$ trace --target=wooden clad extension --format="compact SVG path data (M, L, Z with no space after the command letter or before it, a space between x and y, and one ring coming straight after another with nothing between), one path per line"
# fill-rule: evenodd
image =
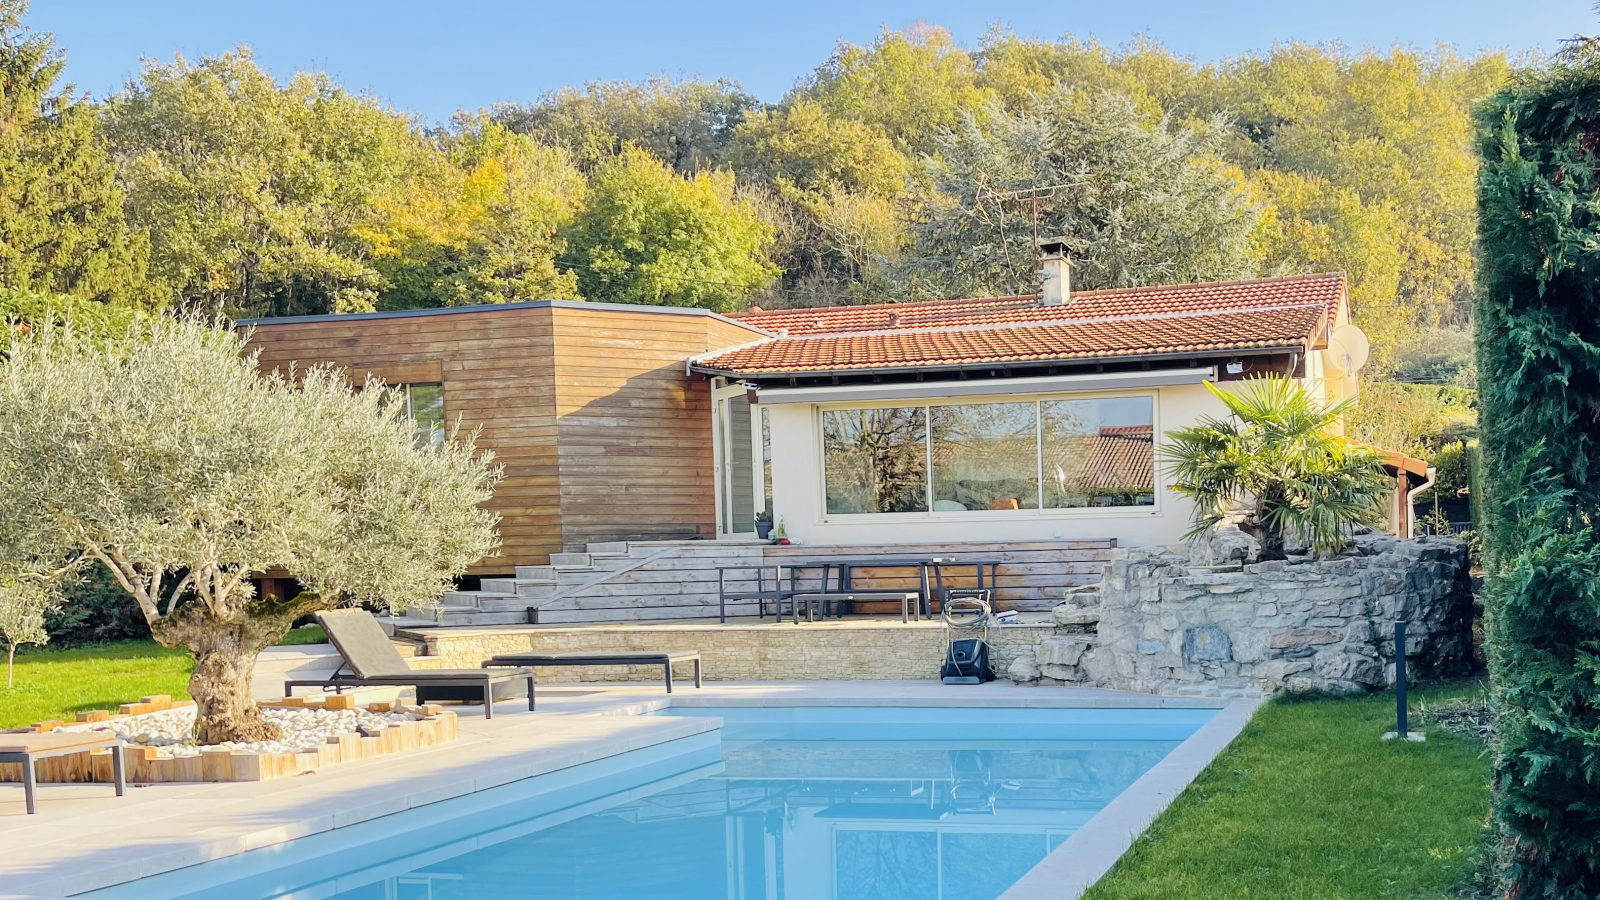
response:
M588 541L714 537L715 521L709 389L704 377L687 375L684 361L707 351L747 344L761 335L744 325L698 310L541 300L535 303L358 315L301 317L248 322L263 370L328 362L345 367L355 383L378 377L389 384L441 382L447 421L480 430L480 445L493 451L506 474L489 506L501 514L502 554L473 567L474 574L510 573L515 565L539 565L564 548L581 550Z

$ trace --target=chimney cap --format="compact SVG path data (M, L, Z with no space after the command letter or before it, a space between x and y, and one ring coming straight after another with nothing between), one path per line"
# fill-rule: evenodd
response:
M1046 239L1040 242L1039 249L1043 257L1058 257L1066 259L1070 257L1070 252L1066 240L1058 239Z

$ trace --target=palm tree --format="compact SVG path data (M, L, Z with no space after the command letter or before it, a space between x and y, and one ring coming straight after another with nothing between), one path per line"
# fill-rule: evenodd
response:
M1373 450L1351 444L1330 431L1351 401L1328 406L1313 398L1298 382L1279 376L1248 379L1241 391L1223 390L1206 385L1233 413L1227 420L1205 417L1198 425L1167 432L1168 444L1161 449L1174 491L1195 501L1194 527L1186 537L1199 537L1240 508L1247 512L1238 527L1259 540L1262 560L1284 558L1285 535L1294 534L1316 551L1335 551L1346 545L1350 526L1379 524L1383 519L1385 499L1392 486Z

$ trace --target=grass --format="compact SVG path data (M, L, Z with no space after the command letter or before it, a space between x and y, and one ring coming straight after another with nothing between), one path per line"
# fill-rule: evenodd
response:
M76 712L97 709L115 710L118 705L152 694L169 694L176 698L185 698L193 660L187 650L170 650L150 641L131 641L73 649L18 650L14 686L7 688L0 679L0 728L15 727L52 719L72 719Z
M1487 816L1489 763L1482 744L1429 726L1426 743L1382 742L1381 733L1394 727L1393 693L1359 698L1277 699L1263 707L1243 732L1163 814L1084 900L1223 900L1446 898L1471 876ZM1429 703L1482 693L1475 683L1412 692L1414 700Z
M291 630L279 644L279 646L294 646L310 644L319 644L328 643L327 635L322 627L318 625L307 625Z
M0 728L10 728L53 719L71 720L76 712L97 709L114 709L119 705L153 694L169 694L176 698L187 698L188 679L193 665L188 650L164 648L152 641L127 641L72 649L22 648L16 656L15 685L7 689L0 674ZM327 643L326 633L320 626L310 625L292 630L279 646Z

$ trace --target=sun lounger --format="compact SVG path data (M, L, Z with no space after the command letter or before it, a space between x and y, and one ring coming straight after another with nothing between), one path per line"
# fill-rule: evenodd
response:
M481 699L486 719L492 718L494 700L511 696L507 688L515 689L522 680L526 683L529 710L535 709L535 673L526 668L412 670L372 615L364 610L350 609L317 613L316 618L343 659L343 665L331 678L319 680L293 680L285 682L285 697L290 696L295 686L316 686L340 691L347 687L384 686L416 687L421 695L425 688L449 688L448 696L436 695L428 699L462 699L470 702ZM346 667L351 674L341 675Z
M662 665L667 693L672 693L672 663L693 660L695 687L702 687L701 657L699 651L689 650L645 651L640 650L613 651L531 652L497 655L482 664L486 666L585 666L608 665Z
M40 759L70 755L108 747L112 749L112 765L116 796L123 796L125 791L124 763L120 741L115 735L104 732L75 732L37 733L26 732L22 733L0 733L0 763L21 763L26 814L36 814L36 777L35 762Z

